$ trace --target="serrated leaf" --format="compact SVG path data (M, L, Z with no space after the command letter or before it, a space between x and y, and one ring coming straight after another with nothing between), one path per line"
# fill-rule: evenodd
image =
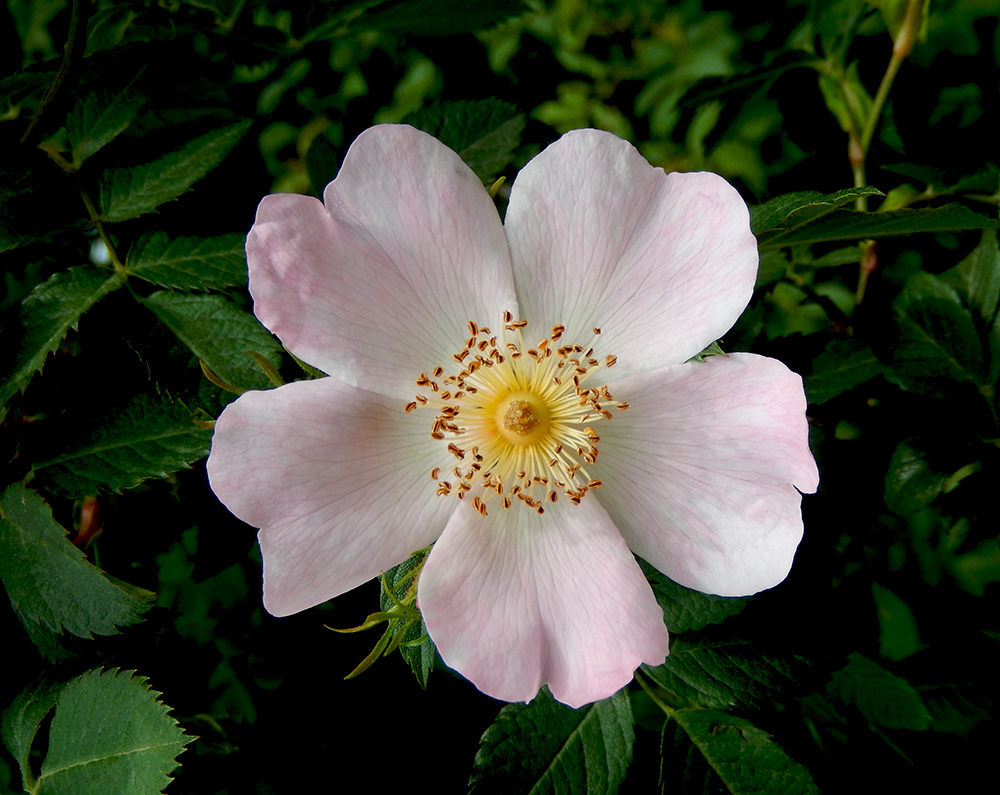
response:
M253 351L262 355L276 366L280 365L280 345L260 324L254 316L220 295L193 295L170 291L158 291L144 300L145 305L202 361L221 379L244 389L266 389L272 386L268 378L247 352Z
M917 690L904 679L891 673L861 654L856 652L850 655L848 665L833 674L833 686L845 703L855 706L868 721L890 729L905 729L921 731L930 728L931 715Z
M711 642L675 638L665 664L655 667L644 666L643 670L659 685L674 694L677 701L694 706L720 708L735 706L758 706L771 703L786 691L795 689L809 667L808 661L772 648L762 641L742 641Z
M135 76L128 84L116 90L106 90L87 93L81 100L75 103L67 118L67 132L72 152L73 164L77 166L109 143L126 129L136 117L145 100L144 96L132 89L137 78Z
M118 627L136 623L152 603L112 583L70 543L63 528L54 521L50 508L37 494L16 483L7 488L0 498L0 576L14 609L23 620L40 624L56 633L67 631L82 638L90 638L94 634L109 635L118 633Z
M42 684L37 686L21 691L10 706L3 714L0 729L4 743L21 768L23 788L29 792L36 783L30 767L30 751L41 722L55 704L57 688L49 685Z
M127 220L155 210L158 206L179 196L218 165L239 141L252 123L247 120L222 129L213 131L188 142L183 148L151 162L133 167L112 169L105 173L101 186L101 220L112 222Z
M729 617L739 613L753 600L743 597L726 597L704 594L684 587L674 582L645 562L640 560L641 567L649 582L658 603L663 610L665 623L672 635L698 630L712 624L717 624Z
M164 232L157 232L142 237L129 251L125 265L126 272L162 287L192 290L223 290L247 285L247 270L245 250L245 236L241 234L227 234L209 238L195 237L182 237L172 238Z
M670 712L671 716L684 730L733 795L818 795L820 791L807 768L796 762L766 733L747 720L718 710L683 709Z
M72 429L60 436L60 453L35 463L34 471L59 490L75 496L133 488L146 479L165 477L190 465L209 453L211 431L197 423L189 409L168 399L140 396L124 407L87 421L75 417Z
M887 377L905 389L939 397L949 397L954 395L957 384L981 385L986 377L983 347L970 314L954 290L938 277L924 271L911 276L893 304L900 335L888 354L890 367Z
M821 404L882 374L884 370L883 365L870 348L854 338L845 338L831 341L814 361L812 373L804 379L805 387L811 403Z
M792 193L778 196L761 205L757 205L750 208L751 229L761 242L771 242L789 233L823 217L858 198L883 194L874 187L862 187L842 190L831 194L824 194L814 191Z
M988 229L1000 226L1000 222L993 217L973 211L960 204L949 204L937 208L903 209L886 212L839 212L792 230L764 236L758 240L762 248L795 244L810 244L826 242L902 236L919 233L948 232Z
M525 116L517 112L516 106L496 99L448 102L418 110L404 119L407 123L432 135L457 153L484 182L492 180L511 163L525 125Z
M123 278L104 270L88 267L77 267L54 275L47 281L33 290L21 306L18 326L5 329L4 363L0 368L0 406L4 405L16 392L23 390L33 376L41 370L47 356L54 351L70 329L75 328L81 316L103 297L123 284Z
M629 697L624 690L607 699L574 710L558 702L544 689L531 704L509 704L502 708L495 723L486 731L481 739L469 785L470 795L508 795L512 793L549 793L561 795L610 795L618 790L631 760L634 739L633 720Z
M170 783L170 774L177 766L176 759L189 740L169 713L169 708L156 698L161 695L147 686L145 677L135 676L134 671L92 670L69 682L59 692L49 734L48 748L38 780L41 792L50 795L146 795L162 791Z

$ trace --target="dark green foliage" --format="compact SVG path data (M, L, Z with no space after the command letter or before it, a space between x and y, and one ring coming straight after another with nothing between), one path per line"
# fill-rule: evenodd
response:
M111 582L70 543L63 528L54 521L49 508L38 495L15 483L7 489L0 499L0 579L21 621L26 625L39 625L57 634L65 631L87 639L94 633L104 635L115 634L119 627L136 623L150 606L149 593L138 595L136 591Z
M156 698L159 694L130 672L92 670L54 689L23 693L3 716L3 740L19 760L25 791L51 793L55 795L95 795L112 791L126 795L145 795L162 790L169 782L169 775L188 741L166 707ZM48 747L39 773L33 771L28 753L42 719L52 708L54 701L55 711L48 733ZM81 733L82 725L89 726L89 731Z
M483 735L469 784L469 792L478 795L493 793L533 792L573 795L611 795L619 790L630 761L634 739L632 712L627 692L622 691L603 701L574 710L555 701L547 691L543 691L530 704L513 704L502 708L495 724Z
M406 122L434 136L458 153L470 168L485 182L493 181L511 162L525 124L524 116L511 104L494 100L484 100L476 102L453 102L422 109L407 117Z

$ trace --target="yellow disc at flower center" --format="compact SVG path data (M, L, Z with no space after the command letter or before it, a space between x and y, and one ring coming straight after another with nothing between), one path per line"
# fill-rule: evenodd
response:
M506 440L515 445L524 446L533 444L545 438L550 431L549 410L545 403L536 395L527 392L511 393L498 403L495 415L497 429Z

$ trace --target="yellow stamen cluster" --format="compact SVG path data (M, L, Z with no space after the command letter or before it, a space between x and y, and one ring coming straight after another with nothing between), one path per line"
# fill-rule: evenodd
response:
M466 345L452 357L459 370L450 375L442 365L420 375L416 383L423 391L404 408L408 413L420 407L432 407L437 413L431 428L431 438L442 442L456 461L430 471L440 496L456 495L460 500L469 494L476 509L485 516L488 502L496 498L504 509L519 502L542 514L545 502L555 502L561 494L577 505L589 490L602 485L586 469L597 461L599 436L590 424L613 416L611 409L626 410L629 404L615 400L606 386L594 387L587 384L597 370L615 365L615 356L595 358L593 348L559 344L565 330L561 324L553 327L549 336L526 348L522 333L528 321L516 320L507 312L499 336L469 320Z

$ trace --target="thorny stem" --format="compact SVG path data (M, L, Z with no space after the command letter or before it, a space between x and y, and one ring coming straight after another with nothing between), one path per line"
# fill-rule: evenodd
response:
M20 143L25 144L30 142L45 111L49 108L60 91L66 84L69 75L81 47L86 37L86 21L84 16L81 12L81 5L88 0L72 0L70 24L61 65L54 79L34 116L23 134Z
M904 18L893 44L892 55L873 101L863 129L853 129L849 134L849 156L856 189L866 185L866 158L878 121L892 85L903 61L910 53L916 40L922 21L923 0L908 0ZM872 239L861 242L862 255L855 303L860 304L863 300L869 276L878 266L876 243ZM867 196L861 196L856 199L856 211L867 212Z

